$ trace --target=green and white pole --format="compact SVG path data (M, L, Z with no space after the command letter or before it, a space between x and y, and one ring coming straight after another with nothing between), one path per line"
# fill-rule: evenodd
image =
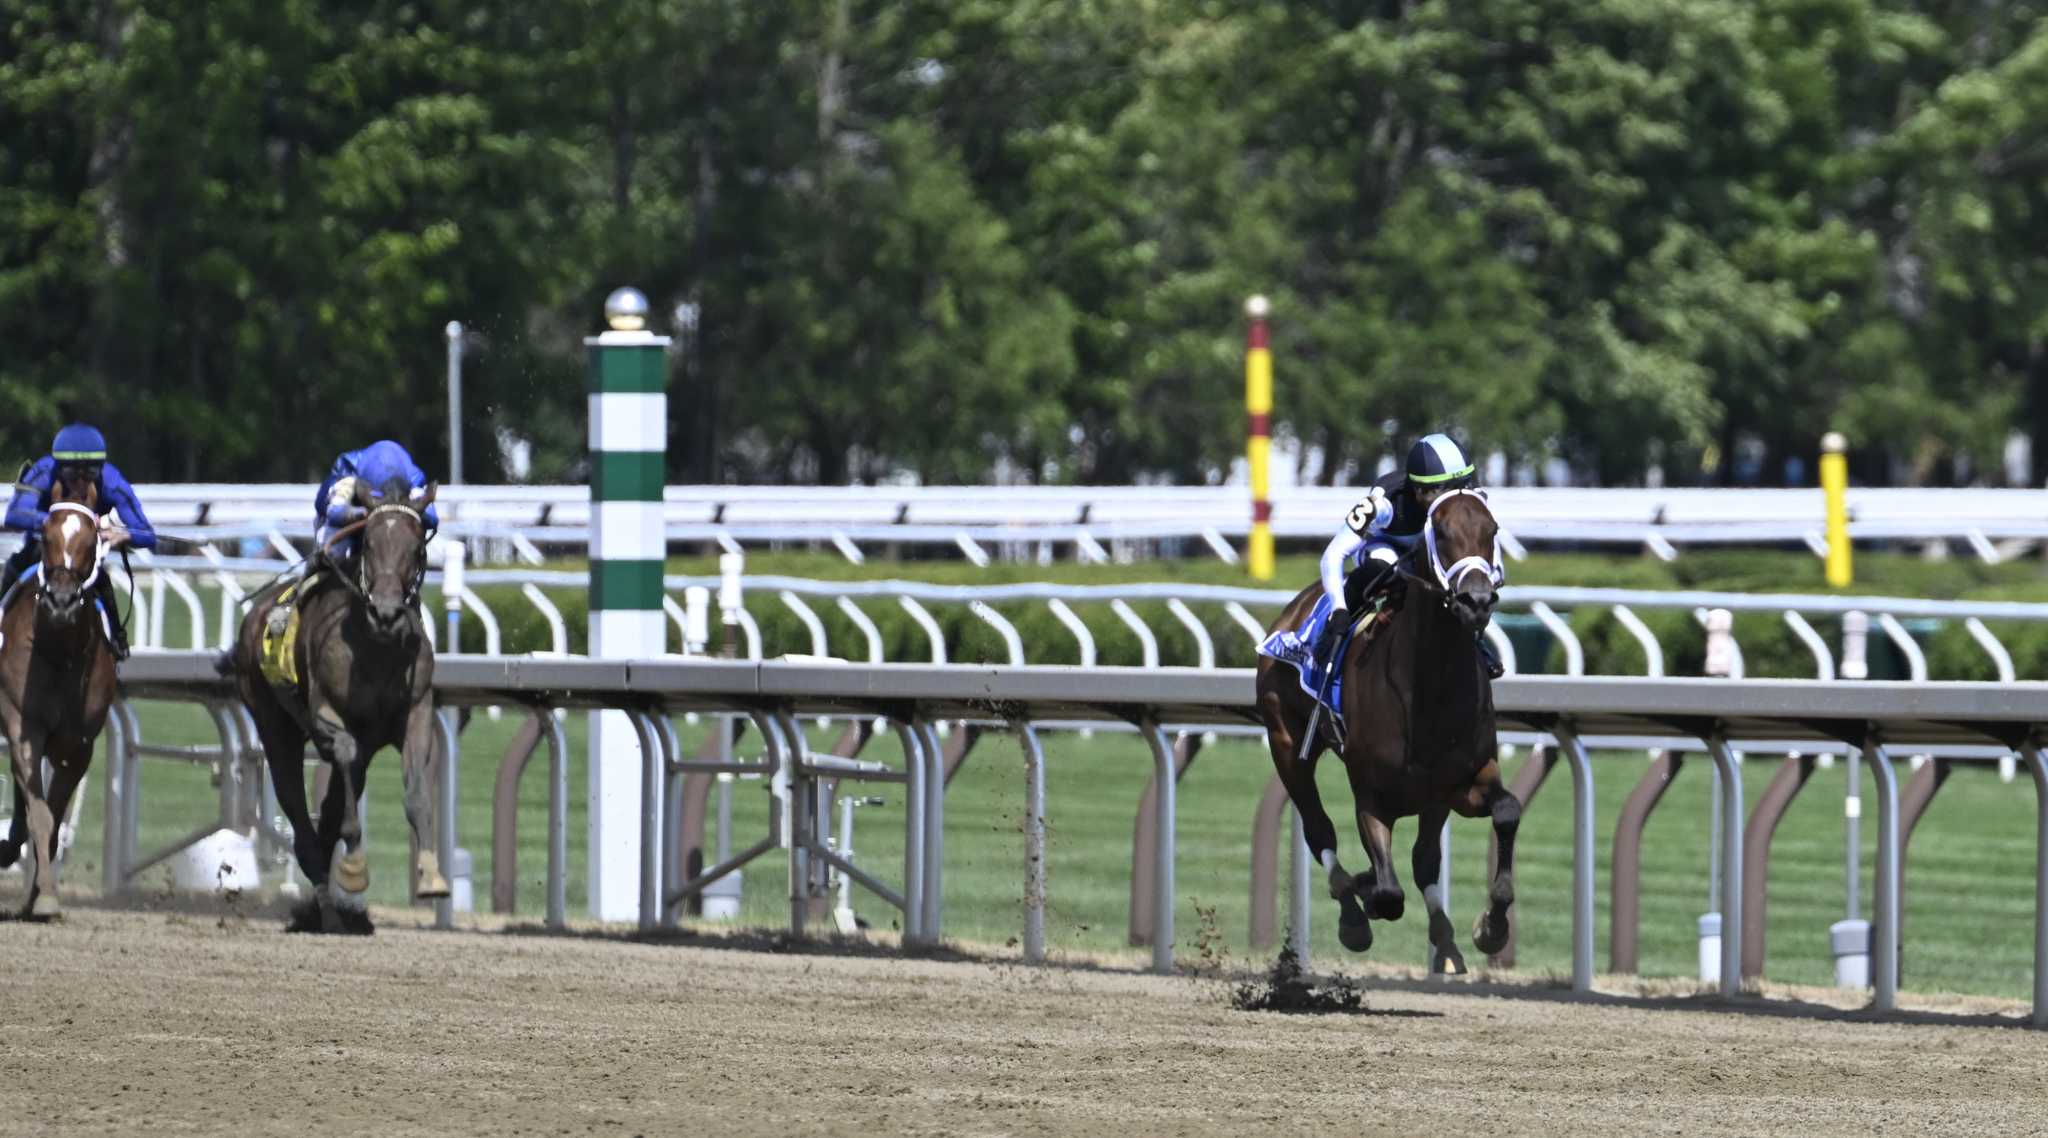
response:
M646 331L648 303L638 290L622 287L609 295L604 309L610 330L585 340L589 366L589 447L591 454L589 653L594 658L643 659L665 654L662 577L666 551L663 506L666 436L666 351L671 340ZM642 762L637 734L624 712L604 711L590 714L588 892L591 916L604 921L630 921L638 915L639 897Z

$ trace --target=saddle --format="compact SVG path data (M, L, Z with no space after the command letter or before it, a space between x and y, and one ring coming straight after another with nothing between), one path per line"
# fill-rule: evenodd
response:
M315 565L309 569L305 577L289 585L279 594L266 618L259 651L259 667L264 679L275 687L296 691L301 684L295 649L300 627L300 604L322 582L323 566Z
M1258 649L1260 654L1294 665L1303 691L1320 701L1341 735L1343 678L1340 667L1324 668L1313 658L1313 650L1327 621L1336 614L1330 598L1324 595L1318 599L1298 629L1278 631L1268 636ZM1348 611L1359 613L1335 654L1335 661L1341 661L1349 654L1351 642L1363 638L1368 644L1386 622L1394 606L1390 592L1381 590L1364 599L1361 606Z

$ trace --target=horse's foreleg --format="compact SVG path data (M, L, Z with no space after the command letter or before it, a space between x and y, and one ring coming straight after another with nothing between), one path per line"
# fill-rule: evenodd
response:
M1392 819L1383 816L1375 799L1367 794L1361 794L1354 786L1354 794L1358 801L1357 818L1362 841L1372 864L1370 885L1366 907L1371 918L1391 921L1400 919L1405 909L1405 899L1392 858Z
M13 771L19 795L25 795L30 847L37 854L23 914L35 918L52 918L60 915L61 910L57 896L53 858L46 851L54 851L56 830L55 822L44 793L41 769L44 749L42 737L34 737L33 731L10 738Z
M441 898L449 895L450 887L439 861L439 825L434 805L435 765L435 713L430 700L422 699L409 710L402 747L402 768L406 812L416 848L414 871L414 892L420 898ZM438 762L452 762L452 756L442 753Z
M1467 971L1456 943L1455 930L1446 912L1443 898L1441 834L1448 811L1440 807L1417 816L1418 831L1412 849L1412 873L1424 899L1429 921L1428 933L1432 949L1432 971L1458 975Z
M27 821L25 800L22 784L10 774L8 780L12 793L12 808L8 833L5 839L0 839L0 869L8 868L16 863L25 840Z
M332 862L332 882L347 892L360 893L368 888L369 870L363 845L357 798L361 772L358 767L358 745L353 737L330 708L322 707L313 717L313 739L324 760L330 764L331 776L326 797L321 810L320 832L331 858L336 841L348 847L342 857Z
M1522 807L1518 799L1498 782L1497 772L1495 778L1481 787L1483 807L1491 819L1497 839L1498 849L1497 868L1489 885L1488 906L1478 917L1473 930L1473 945L1483 953L1493 955L1505 947L1510 933L1508 914L1515 897L1513 877L1513 851Z

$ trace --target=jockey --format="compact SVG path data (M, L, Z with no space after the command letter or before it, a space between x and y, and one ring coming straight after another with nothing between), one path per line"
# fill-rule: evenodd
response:
M41 556L41 532L48 515L54 486L60 480L70 487L88 481L98 485L98 510L104 516L114 513L120 523L107 531L109 551L125 544L144 549L154 549L158 540L131 487L118 468L107 461L107 446L101 433L92 426L76 423L61 428L52 443L51 453L23 468L4 519L5 527L25 533L25 541L0 573L0 595L4 595ZM123 660L129 655L126 633L120 619L110 574L100 573L95 590L99 602L108 610L114 658Z
M1384 475L1368 488L1366 496L1346 514L1343 525L1325 549L1320 562L1321 582L1334 608L1313 651L1315 660L1327 660L1351 622L1346 615L1351 597L1363 604L1392 579L1405 539L1421 534L1433 503L1446 491L1469 488L1477 484L1476 469L1459 445L1448 436L1437 432L1421 439L1410 449L1404 469ZM1498 658L1482 632L1476 640L1490 677L1498 678L1504 671ZM1355 560L1358 568L1347 575L1347 566Z
M357 503L381 496L384 486L395 479L404 481L416 495L428 486L427 476L400 443L382 439L362 449L341 453L316 494L316 548L324 547L331 533L367 515L368 507ZM336 546L335 557L345 559L353 553L356 539L352 535ZM438 515L431 504L423 511L429 538L438 528Z

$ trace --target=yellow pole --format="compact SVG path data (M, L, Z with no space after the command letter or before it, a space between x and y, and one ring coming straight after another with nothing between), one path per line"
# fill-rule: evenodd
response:
M1852 584L1852 553L1847 531L1846 491L1847 487L1846 440L1840 432L1829 432L1823 437L1819 471L1826 502L1826 536L1827 552L1825 564L1826 581L1830 587L1843 588Z
M1273 401L1272 365L1267 321L1270 305L1266 297L1257 294L1246 301L1248 324L1246 363L1246 400L1249 430L1247 455L1253 503L1252 525L1248 553L1249 573L1256 580L1271 580L1275 573L1274 541L1271 528L1270 477L1270 424Z

